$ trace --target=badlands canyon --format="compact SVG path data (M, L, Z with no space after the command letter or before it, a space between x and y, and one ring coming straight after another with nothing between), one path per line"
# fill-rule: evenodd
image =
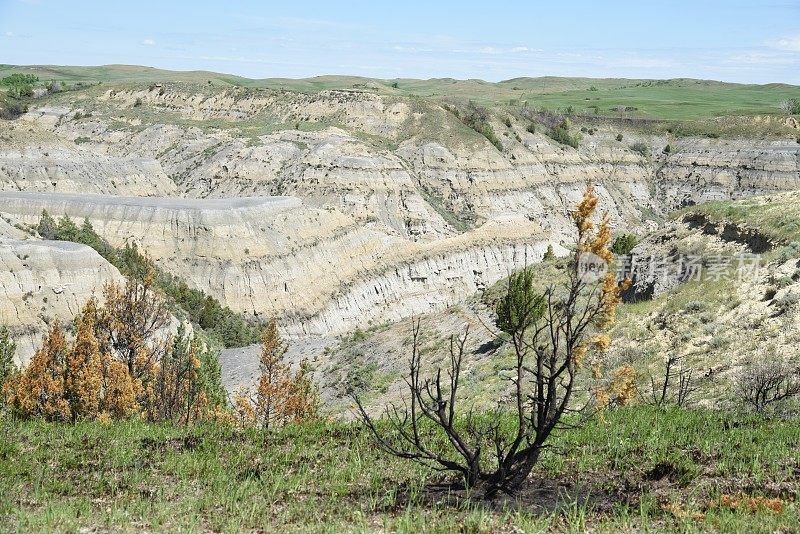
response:
M800 146L796 120L755 116L745 120L770 123L772 130L755 137L679 132L668 122L637 120L635 116L599 118L577 112L568 118L568 131L580 140L576 148L552 139L546 126L556 113L535 109L536 99L474 103L448 95L466 82L439 80L432 96L401 94L384 82L344 78L316 88L249 87L234 80L171 81L167 72L151 71L148 82L87 80L67 90L34 98L21 116L0 122L0 322L11 328L21 364L28 360L46 327L55 320L69 322L87 299L108 281L121 278L119 271L88 246L40 239L35 229L44 210L56 219L66 216L79 225L85 220L113 247L135 244L160 267L255 323L276 316L296 358L315 354L329 366L353 331L404 329L403 319L468 309L479 316L475 298L514 270L539 263L550 246L557 257L567 255L573 229L569 216L589 180L595 184L602 210L610 214L614 233L634 233L664 247L698 228L670 214L711 201L738 201L761 195L779 195L800 189ZM257 369L254 349L232 348L223 352L223 373L230 387L252 380ZM473 127L463 118L477 111L492 136ZM725 235L704 232L725 246ZM385 341L401 347L403 334ZM710 118L705 127L720 126Z

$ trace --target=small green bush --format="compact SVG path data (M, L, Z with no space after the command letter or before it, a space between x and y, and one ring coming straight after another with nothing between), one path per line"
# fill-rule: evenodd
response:
M618 134L616 137L616 139L619 143L620 142L623 140L623 136L622 134Z
M800 99L792 98L781 102L779 107L785 114L790 115L795 115L800 114Z
M569 126L569 122L566 118L561 124L552 128L548 132L548 136L562 145L570 146L577 149L579 145L580 139L580 135L571 135L568 130Z
M0 102L0 119L11 120L15 119L22 115L28 111L28 106L22 102L16 101L8 101L4 103Z
M630 148L632 151L637 153L644 157L649 157L650 153L650 147L644 143L640 142L637 142L630 146Z
M468 112L461 119L464 124L483 136L496 147L500 151L504 150L501 142L497 137L492 127L488 121L489 113L487 109L476 105L470 101ZM454 112L457 116L459 114Z
M704 310L706 306L705 302L694 300L686 303L685 310L694 312L698 312Z
M34 75L28 74L22 74L16 73L0 79L0 86L9 86L28 85L32 85L39 81L38 77Z
M637 243L637 239L634 234L624 233L615 238L610 250L617 255L628 255Z

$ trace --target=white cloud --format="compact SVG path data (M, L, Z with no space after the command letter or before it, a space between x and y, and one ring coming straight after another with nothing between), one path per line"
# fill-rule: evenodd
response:
M392 46L392 50L400 52L417 53L421 53L436 52L437 50L433 48L425 48L413 46L397 45Z
M503 47L491 46L483 46L478 49L478 52L482 54L494 55L509 54L517 54L533 52L542 52L542 49L533 49L526 46Z
M791 54L769 53L751 51L753 52L746 52L730 56L723 60L723 64L756 65L793 65L798 63L798 58Z
M15 34L14 33L10 31L6 31L5 33L4 31L4 36L9 37L14 37Z
M781 39L777 39L773 41L766 43L773 48L776 48L780 50L785 50L789 52L800 52L800 35L796 35L793 37L785 37Z
M796 52L800 52L800 35L795 36L787 37L767 42L767 44L772 47L782 50Z
M153 46L157 43L152 39L144 39L141 43L142 45L147 46Z

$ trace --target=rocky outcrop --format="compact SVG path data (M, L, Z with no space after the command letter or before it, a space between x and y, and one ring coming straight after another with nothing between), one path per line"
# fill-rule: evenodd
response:
M285 330L292 335L317 335L342 333L352 330L354 326L393 322L411 316L442 310L504 278L512 271L541 261L547 246L546 240L533 244L516 244L475 246L469 249L431 255L420 260L406 263L358 281L334 299L312 317L290 322Z
M502 152L433 101L409 101L363 93L335 91L306 94L276 91L221 90L194 92L181 85L119 90L97 89L94 101L82 100L78 109L70 108L69 95L58 96L61 104L32 109L24 123L34 130L41 150L28 152L24 158L9 150L5 160L17 162L0 179L0 189L105 193L126 195L215 197L291 195L302 198L309 207L334 208L362 223L378 223L384 232L420 242L446 238L489 220L525 216L560 234L568 228L567 210L587 178L603 185L604 207L612 211L616 224L636 229L677 207L716 198L737 198L765 192L797 189L799 145L793 140L759 141L700 138L676 139L627 131L621 143L613 127L599 127L584 135L578 150L560 145L542 133L528 133L526 121L490 119L502 146ZM629 148L636 141L650 147L655 156L647 158ZM60 161L72 161L75 165L49 164L45 152ZM661 152L668 140L672 149L667 155Z

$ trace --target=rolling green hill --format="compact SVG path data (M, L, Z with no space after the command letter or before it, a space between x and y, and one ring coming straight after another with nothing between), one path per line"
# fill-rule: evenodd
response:
M570 107L577 113L676 120L693 120L722 116L779 114L778 104L783 100L800 97L800 87L784 84L750 85L705 80L683 79L658 80L570 78L547 77L533 78L517 78L494 83L481 80L457 80L449 78L384 80L351 76L321 76L303 79L272 78L254 79L204 71L170 71L147 67L123 65L87 66L22 66L0 65L0 78L17 72L37 75L42 80L59 80L74 83L145 83L169 81L277 89L305 92L313 92L329 89L357 90L404 97L469 99L488 105L525 105L538 108L563 109Z

